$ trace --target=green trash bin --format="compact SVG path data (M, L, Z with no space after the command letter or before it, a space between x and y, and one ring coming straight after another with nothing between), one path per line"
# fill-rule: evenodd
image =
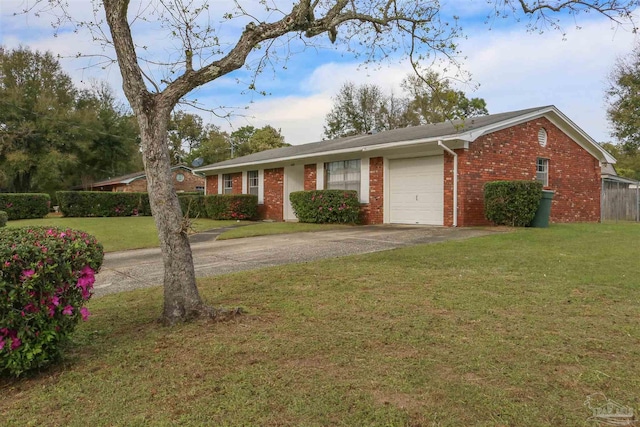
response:
M548 227L551 210L552 200L554 195L554 191L546 190L542 190L542 197L539 206L533 219L530 225L532 227L536 227L543 228Z

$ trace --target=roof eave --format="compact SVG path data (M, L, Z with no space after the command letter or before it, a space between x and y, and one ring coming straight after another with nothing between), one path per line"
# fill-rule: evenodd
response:
M374 151L379 150L398 148L407 146L424 144L429 143L436 143L440 141L462 140L466 142L470 141L468 134L452 134L438 137L433 137L379 144L368 146L363 146L337 150L293 156L262 160L215 167L205 167L193 170L195 172L207 174L207 172L217 172L234 169L240 169L251 166L275 164L298 160L343 154Z
M345 149L283 157L221 166L211 166L195 169L194 171L205 175L228 170L239 169L252 166L275 164L291 161L324 156L389 149L432 142L458 140L468 143L472 142L484 135L504 129L544 116L562 129L566 124L575 135L570 135L577 143L593 156L603 163L615 164L616 160L594 140L554 106L550 105L515 117L464 132L419 139L385 143L369 146L362 146Z
M548 106L513 118L472 130L467 133L469 137L468 141L472 142L483 135L494 132L540 117L545 116L561 129L561 124L554 120L552 116L556 116L582 139L583 143L575 141L581 146L600 161L604 163L615 164L617 160L605 150L592 138L565 115L558 109L554 106Z

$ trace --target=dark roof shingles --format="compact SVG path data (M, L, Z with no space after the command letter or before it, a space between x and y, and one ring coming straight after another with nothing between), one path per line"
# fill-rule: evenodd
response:
M432 138L449 136L458 134L511 119L540 110L548 108L549 107L537 107L529 109L456 120L434 124L424 125L391 130L373 134L368 134L310 143L268 150L201 167L196 170L205 170L212 167L217 168L255 162L283 159L298 156L312 155L321 153L404 141L408 141L425 138Z

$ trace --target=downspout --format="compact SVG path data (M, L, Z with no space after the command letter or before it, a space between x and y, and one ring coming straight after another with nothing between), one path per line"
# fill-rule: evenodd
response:
M458 188L458 156L455 152L445 145L443 144L442 140L438 140L438 146L442 147L446 151L453 156L454 161L453 172L453 227L457 227L458 205L457 199L458 195L457 186Z

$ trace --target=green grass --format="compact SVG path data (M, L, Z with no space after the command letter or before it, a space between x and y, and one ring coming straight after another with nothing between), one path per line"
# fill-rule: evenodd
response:
M155 321L162 307L162 290L157 288L107 296L90 301L93 317L76 332L66 365L29 379L0 384L0 418L5 425L92 425L359 426L586 426L591 413L583 404L588 395L599 392L624 405L640 408L640 275L640 224L564 225L541 229L526 229L479 238L234 274L199 281L202 294L212 305L243 306L250 312L235 322L220 324L201 322L164 329Z
M217 239L221 240L260 236L268 235L292 233L305 232L323 231L348 227L350 225L336 224L314 224L304 223L282 222L275 222L271 223L263 222L230 230L221 234Z
M106 252L143 248L158 247L159 242L153 217L136 217L90 218L75 218L49 217L41 219L17 220L8 222L7 227L34 226L55 226L82 230L94 235L103 245ZM193 231L202 231L234 224L236 221L216 221L208 219L197 219L193 221Z

